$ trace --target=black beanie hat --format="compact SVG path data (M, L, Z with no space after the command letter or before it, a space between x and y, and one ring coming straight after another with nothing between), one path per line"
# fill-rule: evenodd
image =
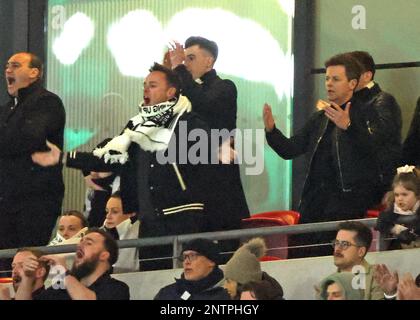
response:
M183 246L183 252L187 251L189 250L194 251L204 256L215 263L217 265L219 264L220 260L220 249L218 244L210 240L201 238L199 238L190 241Z

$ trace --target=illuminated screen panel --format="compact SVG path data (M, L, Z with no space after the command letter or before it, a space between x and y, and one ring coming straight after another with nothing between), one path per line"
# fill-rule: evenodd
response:
M241 175L251 213L289 208L291 189L291 163L278 157L258 135L256 129L263 129L262 106L265 101L271 104L276 118L276 124L286 135L290 135L292 118L293 58L291 45L294 0L225 0L221 1L201 0L151 0L147 1L135 0L50 0L48 4L48 22L47 87L62 97L67 110L66 150L90 150L99 142L118 133L124 126L129 118L136 114L138 104L142 98L142 83L149 67L156 61L161 62L169 41L176 40L182 43L191 35L200 35L215 41L219 44L219 56L215 68L221 77L233 80L238 88L238 115L237 126L244 134L247 128L249 133L242 135L244 152L248 154L241 165ZM71 193L71 201L65 200L65 207L80 208L83 202L83 191L80 187L80 181L76 183L67 169L66 174L67 193Z

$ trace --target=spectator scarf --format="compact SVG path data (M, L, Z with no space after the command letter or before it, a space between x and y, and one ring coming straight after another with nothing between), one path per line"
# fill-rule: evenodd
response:
M103 158L106 163L119 163L124 164L128 159L128 155L127 150L132 142L137 143L143 150L153 152L166 150L179 119L183 113L191 111L191 102L184 96L180 95L178 99L174 99L158 104L144 107L142 103L139 107L139 114L129 120L122 134L114 138L101 148L96 148L92 153L99 158Z

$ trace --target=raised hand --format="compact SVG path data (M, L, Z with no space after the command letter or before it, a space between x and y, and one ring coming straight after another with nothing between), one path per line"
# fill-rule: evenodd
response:
M35 276L35 273L36 271L39 267L39 262L37 257L33 255L26 257L22 264L22 269L24 273L24 275L30 278Z
M170 58L170 50L168 49L169 50L165 53L164 57L163 62L162 64L169 69L172 69L172 66Z
M350 113L351 103L349 102L347 103L345 108L344 110L337 104L333 102L330 102L331 106L327 106L324 108L325 114L336 126L343 130L347 130L347 129L350 125Z
M169 44L170 46L169 54L170 58L170 62L173 69L174 68L183 63L185 59L185 55L183 46L178 42L177 41L173 41L175 42Z
M275 124L275 121L273 116L271 107L269 104L265 103L263 107L263 118L265 129L267 132L271 132L274 128Z
M381 287L385 294L390 295L392 295L396 293L399 280L398 274L397 272L391 273L387 266L383 264L379 264L374 266L374 278L380 287Z

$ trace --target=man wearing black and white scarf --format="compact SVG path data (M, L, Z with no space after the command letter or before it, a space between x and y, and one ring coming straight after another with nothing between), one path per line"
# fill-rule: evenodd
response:
M191 112L191 102L185 97L181 95L177 98L171 98L170 100L153 105L146 105L144 101L139 107L139 114L130 119L122 134L109 141L104 147L95 149L92 154L100 158L104 158L105 162L124 164L128 159L128 155L127 151L131 143L137 143L142 150L151 152L162 151L167 149L174 130L184 112Z
M191 105L188 99L179 94L179 80L172 71L160 65L154 64L144 82L144 101L140 107L140 113L131 119L121 135L114 138L101 148L97 148L93 153L71 152L66 156L66 163L69 167L93 171L119 170L121 179L121 196L125 213L137 212L141 221L140 232L141 238L203 232L210 213L205 211L217 185L217 178L212 172L214 166L205 164L192 164L188 158L186 162L180 162L179 143L187 144L187 152L193 142L180 141L187 138L180 132L181 122L188 133L195 129L203 129L209 131L207 124L191 111ZM139 253L141 259L173 256L171 247L142 247ZM177 152L176 162L162 164L157 161L157 153L164 153L171 143L175 143ZM172 259L150 261L140 261L141 270L172 268Z

